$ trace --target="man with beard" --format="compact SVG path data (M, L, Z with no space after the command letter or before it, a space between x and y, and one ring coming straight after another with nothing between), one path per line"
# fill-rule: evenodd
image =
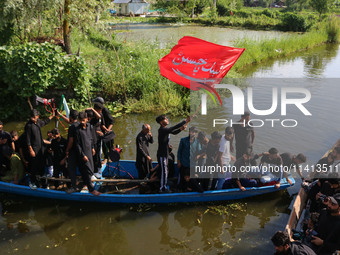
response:
M290 242L289 236L286 232L278 231L277 231L273 237L271 239L275 247L275 255L316 255L316 254L312 249L305 245L300 243L301 242Z
M321 211L318 223L315 229L318 234L317 236L313 236L311 242L318 247L317 252L319 254L333 254L336 250L340 250L340 205L340 193L336 194L327 198L328 203L327 208L325 208Z

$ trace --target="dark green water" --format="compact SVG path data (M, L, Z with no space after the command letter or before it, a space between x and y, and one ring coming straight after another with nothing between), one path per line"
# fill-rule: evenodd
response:
M273 247L269 240L276 230L283 230L289 216L288 206L291 200L287 191L276 193L241 201L232 207L228 207L228 203L220 203L219 206L227 206L226 211L222 214L212 205L202 205L133 206L119 205L111 206L78 204L54 201L38 200L0 194L0 204L2 211L0 219L0 252L4 254L125 254L273 254ZM280 79L280 83L285 83L285 79L298 78L298 87L308 88L312 94L312 99L308 104L308 108L313 114L313 118L303 118L297 114L290 116L300 120L299 127L289 130L260 128L256 130L255 151L264 151L275 145L282 152L303 152L307 155L309 164L315 163L319 158L339 137L340 119L334 116L338 116L338 81L333 79L325 83L316 83L321 79L339 77L340 56L337 46L323 46L306 53L297 54L285 59L270 61L262 65L253 66L243 72L246 77L275 78ZM117 134L116 143L124 147L123 159L135 159L135 137L144 122L151 123L153 135L157 134L157 126L154 114L147 114L123 116L115 120L114 130ZM212 116L231 116L230 102L226 102L225 108L212 110ZM265 101L270 96L265 83L257 87L256 93ZM5 130L22 130L25 123L6 123ZM171 142L177 150L180 138L187 136L187 131L171 138ZM206 123L197 118L193 121L196 126L203 127ZM155 144L150 147L155 158L157 145ZM290 193L297 192L298 186L290 188ZM171 123L176 123L181 118L171 118ZM52 125L43 130L51 129ZM223 127L216 129L222 131ZM215 28L203 28L209 30Z

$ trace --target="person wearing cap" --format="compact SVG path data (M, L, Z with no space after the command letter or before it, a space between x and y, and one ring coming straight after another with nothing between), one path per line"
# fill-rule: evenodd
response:
M139 179L144 179L150 171L152 168L152 159L150 155L149 148L149 144L151 144L154 142L152 134L150 125L146 123L142 125L142 129L139 133L136 138L136 167L138 171Z
M15 147L11 134L3 130L3 124L1 120L0 122L0 170L4 164L5 165L5 169L8 170L10 170L10 159L12 154L15 150Z
M336 250L340 250L340 205L340 192L334 195L327 198L327 208L325 208L320 212L320 216L315 231L319 234L316 236L312 236L311 242L318 247L317 250L317 254L333 254Z
M232 125L234 129L235 136L236 154L236 159L237 159L243 156L243 154L247 151L252 152L253 150L253 145L255 137L255 133L254 128L248 125L248 123L250 119L250 113L245 111L243 115L241 115L241 119L236 123Z
M161 175L160 190L161 192L165 192L168 191L167 183L168 173L169 169L168 168L169 144L170 138L170 134L176 135L177 134L184 130L184 126L191 121L191 117L189 117L181 122L171 127L166 127L169 125L169 121L167 117L165 115L161 115L156 118L156 122L160 125L160 127L158 131L158 144L157 157L160 168Z
M94 189L94 185L92 184L91 177L93 176L94 172L93 157L95 154L93 138L93 134L85 112L79 112L79 124L76 130L75 141L74 141L79 162L79 170L81 174L84 183L87 187L90 193L97 196L101 194L101 193Z
M106 159L108 159L108 154L111 149L113 149L115 134L113 130L112 129L114 122L114 120L109 110L105 107L104 106L104 100L102 97L98 97L93 100L93 102L98 103L99 107L98 109L94 108L100 115L101 113L101 128L104 135L105 136L110 139L104 139L103 142L102 148L105 160Z
M225 132L225 134L223 135L219 144L219 147L218 162L221 167L222 171L227 168L232 160L235 161L235 157L230 153L233 151L232 144L233 139L234 131L232 127L226 127ZM231 172L222 172L217 174L219 177L217 181L217 185L216 189L218 190L222 189L226 178L230 178L231 176Z
M299 242L291 242L289 236L286 232L278 231L277 231L271 239L271 240L275 247L275 255L316 255L316 254L311 248L306 245Z
M48 118L43 121L39 119L39 112L35 109L31 109L30 120L26 123L25 128L25 136L28 149L30 157L29 158L29 170L31 182L30 188L35 189L37 186L37 182L36 175L43 175L44 173L45 162L44 159L43 147L44 143L41 131L41 127L42 127L49 123L51 119L55 116L54 109L52 113Z
M180 171L180 186L183 186L185 173L189 173L189 179L190 177L190 169L194 169L197 162L197 157L200 150L200 145L197 139L197 135L198 131L195 127L190 127L189 130L189 134L188 136L181 139L180 142L177 153L177 165Z

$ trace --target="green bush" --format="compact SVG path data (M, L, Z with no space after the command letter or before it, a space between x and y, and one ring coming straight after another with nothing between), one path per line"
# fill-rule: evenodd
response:
M89 86L88 81L88 69L83 59L77 56L69 56L62 52L60 47L47 43L40 44L34 43L27 43L22 45L0 48L0 72L1 70L0 82L1 90L5 91L10 100L2 103L0 110L0 116L4 115L8 118L13 117L15 109L12 109L13 102L21 102L36 94L42 96L49 90L56 90L60 89L69 91L78 103L85 103L87 96L85 86Z
M284 14L281 19L281 29L285 31L303 32L307 31L308 27L306 20L304 17L304 16L293 13L288 12Z

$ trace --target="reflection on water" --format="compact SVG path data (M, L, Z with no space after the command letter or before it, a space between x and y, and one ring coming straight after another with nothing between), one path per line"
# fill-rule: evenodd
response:
M222 214L206 205L148 206L113 206L74 204L59 202L21 198L0 194L0 204L2 213L0 217L0 248L1 254L126 254L249 254L249 249L254 254L272 254L273 249L270 239L275 231L284 228L289 216L287 209L290 199L285 191L241 201L238 209L229 208ZM259 152L273 146L278 147L281 151L304 152L307 156L310 163L314 163L334 142L338 137L339 120L333 116L338 116L337 108L338 82L334 78L326 83L317 82L322 78L330 78L339 77L340 54L338 54L338 46L327 45L315 49L309 52L296 54L284 59L272 60L260 65L254 65L243 71L244 77L279 78L281 86L286 86L285 78L301 78L297 87L303 87L311 90L312 98L307 107L313 113L313 118L303 118L293 111L293 116L302 122L298 129L256 129L255 150ZM155 114L146 114L140 115L136 114L117 118L114 127L117 137L115 143L122 145L124 150L122 155L124 159L135 159L135 138L144 122L150 123L156 140L158 126L155 120ZM269 79L263 79L261 83L250 83L254 90L254 94L263 101L256 107L268 107L268 99L271 94ZM215 42L219 40L234 40L229 37L232 31L221 33L208 35L212 28L193 28L189 34L187 28L185 35L195 35L195 31L201 34L202 38ZM167 40L177 41L183 34L181 27L171 28L160 28L149 28L149 32L156 35L159 29L169 34ZM228 119L231 115L231 102L227 99L223 108L211 110L211 116L221 116ZM10 123L5 125L5 130L15 129L22 131L25 123ZM186 136L187 132L171 137L171 143L177 148L180 138ZM200 123L198 118L194 120L199 128L207 128L209 123ZM151 146L152 158L156 158L157 143ZM53 127L53 123L43 130L43 135ZM170 118L174 125L181 118ZM214 28L215 33L220 29ZM293 188L298 189L297 185Z
M157 254L161 251L168 254L195 252L201 254L216 254L216 251L221 252L233 251L235 247L242 246L242 240L246 235L249 242L256 244L256 237L247 234L262 228L271 220L276 220L280 214L285 213L289 198L286 193L280 192L258 198L241 201L238 206L227 208L222 205L211 205L171 206L166 208L158 206L145 207L141 213L139 209L126 206L76 205L65 203L55 203L51 201L43 201L43 204L34 200L23 201L2 198L1 234L0 249L9 253L24 254L38 253L67 254L109 254L113 251L117 254ZM224 212L220 212L220 208L226 208ZM256 254L262 254L259 250ZM267 244L267 249L271 246Z

